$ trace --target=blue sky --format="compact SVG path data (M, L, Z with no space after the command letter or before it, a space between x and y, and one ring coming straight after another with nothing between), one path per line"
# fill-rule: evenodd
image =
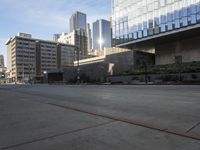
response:
M108 19L111 14L111 0L0 0L0 54L6 55L6 47L4 44L7 39L14 36L19 32L23 32L32 34L34 38L39 38L44 39L51 40L54 33L60 33L69 31L69 19L73 12L80 11L86 13L88 22L91 23L97 19L103 18L104 19Z

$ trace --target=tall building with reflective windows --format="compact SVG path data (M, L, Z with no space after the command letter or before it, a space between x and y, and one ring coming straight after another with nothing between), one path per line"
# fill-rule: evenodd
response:
M0 55L0 67L5 67L4 64L4 56L2 55Z
M110 48L111 46L111 32L110 21L104 20L105 19L101 19L96 21L93 23L93 49L101 51L105 49L103 48Z
M70 32L74 32L72 31L77 30L81 29L86 31L87 22L87 18L86 14L85 14L81 12L77 12L79 11L76 12L71 16L70 21Z
M113 45L121 47L128 47L137 50L148 51L155 52L156 60L156 64L167 64L174 63L177 56L181 56L182 61L186 62L195 61L200 61L200 44L198 44L200 39L200 0L112 0L112 19Z

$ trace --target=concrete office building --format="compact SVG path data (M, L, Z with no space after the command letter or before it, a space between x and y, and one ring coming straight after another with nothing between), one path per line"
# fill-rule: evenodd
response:
M35 77L36 73L36 42L32 39L24 37L16 36L15 38L11 38L11 39L7 41L6 45L8 45L8 52L9 54L7 60L8 58L8 69L10 72L10 76L13 80L14 81L19 81L28 80L31 78Z
M73 45L69 45L60 43L57 48L58 48L57 51L58 49L58 54L57 52L58 56L57 57L61 59L57 59L58 69L62 69L70 66L74 66L75 56L75 47Z
M37 79L41 79L44 75L44 71L53 71L59 69L63 69L64 67L72 64L74 60L74 51L75 49L73 45L66 44L62 44L57 42L36 39L24 36L16 36L12 38L11 38L6 42L8 54L7 58L8 62L8 70L10 73L10 78L12 78L12 81L27 81L33 79L33 80Z
M111 46L111 33L110 22L106 20L100 19L93 23L93 49L102 51L105 48L110 48Z
M112 0L112 13L113 45L120 47L125 47L130 49L143 51L155 53L155 61L157 65L162 64L170 64L174 63L178 60L183 62L200 61L200 43L198 42L200 39L200 0L130 0Z
M36 53L37 53L36 61L37 69L37 77L40 77L44 72L53 71L51 70L56 70L57 68L57 43L51 42L52 41L48 41L38 40L40 41L36 41L37 45Z
M87 20L86 14L85 14L81 12L77 12L79 11L76 12L71 16L70 21L70 32L74 32L73 31L78 29L85 30L86 32Z
M88 50L87 46L88 44L88 40L86 31L81 29L77 29L70 33L63 33L58 40L58 42L67 44L74 45L76 48L76 54L79 50L80 55L79 55L81 60L81 58L87 58L88 54Z

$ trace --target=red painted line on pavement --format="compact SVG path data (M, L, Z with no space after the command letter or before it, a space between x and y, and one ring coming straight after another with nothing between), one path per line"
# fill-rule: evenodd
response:
M116 117L107 115L105 114L101 114L97 113L84 110L77 108L66 106L64 106L56 104L50 103L46 103L48 104L63 108L72 110L88 114L95 116L97 116L113 120L122 122L134 125L143 127L151 129L156 130L163 132L172 134L184 137L193 139L198 140L200 140L200 134L188 133L183 131L179 131L175 129L168 129L158 126L159 125L150 124L143 122L121 118Z

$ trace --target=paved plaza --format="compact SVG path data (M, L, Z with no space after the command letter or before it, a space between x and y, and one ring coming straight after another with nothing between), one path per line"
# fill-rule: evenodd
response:
M2 85L0 88L0 150L200 150L200 86L178 85L113 85Z

